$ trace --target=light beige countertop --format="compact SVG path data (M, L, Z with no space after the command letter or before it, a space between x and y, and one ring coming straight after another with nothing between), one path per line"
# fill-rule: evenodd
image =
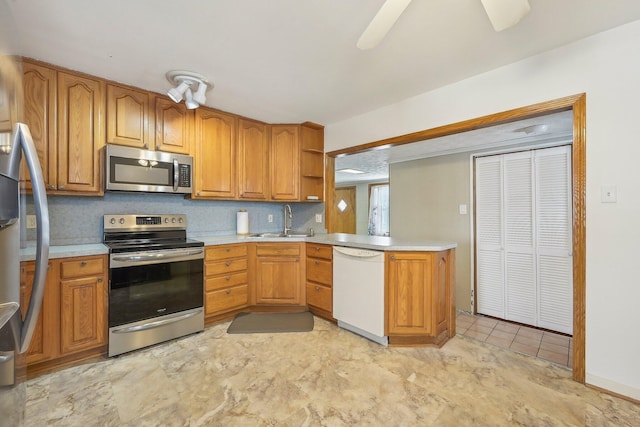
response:
M306 242L384 251L440 251L454 248L458 245L453 242L399 239L390 237L357 235L340 233L332 234L318 234L312 237L254 237L239 235L211 235L201 234L189 235L190 238L204 242L205 246L239 243L256 242ZM108 254L108 248L100 243L87 244L51 246L49 252L49 259ZM20 250L20 261L30 261L35 259L35 246L28 244L26 248Z
M67 245L55 246L51 246L49 249L49 259L86 256L95 255L108 254L108 248L104 245L100 243L94 244ZM36 259L36 250L35 246L28 245L27 247L20 250L20 261L31 261Z
M450 249L457 247L457 243L453 242L439 241L399 239L391 237L358 235L338 233L332 234L320 234L313 237L309 237L305 239L308 242L332 245L383 251L440 251Z

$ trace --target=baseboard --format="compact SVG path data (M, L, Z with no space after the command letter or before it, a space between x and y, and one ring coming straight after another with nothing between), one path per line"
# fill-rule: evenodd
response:
M594 375L587 373L586 376L586 385L597 390L640 404L640 389L636 388Z

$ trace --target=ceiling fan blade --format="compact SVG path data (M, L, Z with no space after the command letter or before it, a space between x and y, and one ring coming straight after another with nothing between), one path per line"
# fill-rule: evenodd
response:
M506 29L518 23L523 17L527 15L530 10L530 6L528 0L481 0L487 14L495 31L498 32Z
M358 48L364 50L373 48L382 40L399 17L412 0L386 0L359 39L356 45Z

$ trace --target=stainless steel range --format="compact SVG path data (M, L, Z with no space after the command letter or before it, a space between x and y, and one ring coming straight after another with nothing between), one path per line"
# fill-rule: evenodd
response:
M108 355L113 356L199 331L204 330L203 281L204 243L186 238L186 215L104 215L104 243L109 249L109 336Z

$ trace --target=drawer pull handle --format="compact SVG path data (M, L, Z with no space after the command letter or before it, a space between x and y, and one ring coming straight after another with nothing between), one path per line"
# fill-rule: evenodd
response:
M227 289L226 292L227 296L228 295L231 293L231 289Z
M231 276L228 276L224 279L228 282L231 280Z
M86 261L82 261L80 264L81 267L85 267L87 264L87 262Z

